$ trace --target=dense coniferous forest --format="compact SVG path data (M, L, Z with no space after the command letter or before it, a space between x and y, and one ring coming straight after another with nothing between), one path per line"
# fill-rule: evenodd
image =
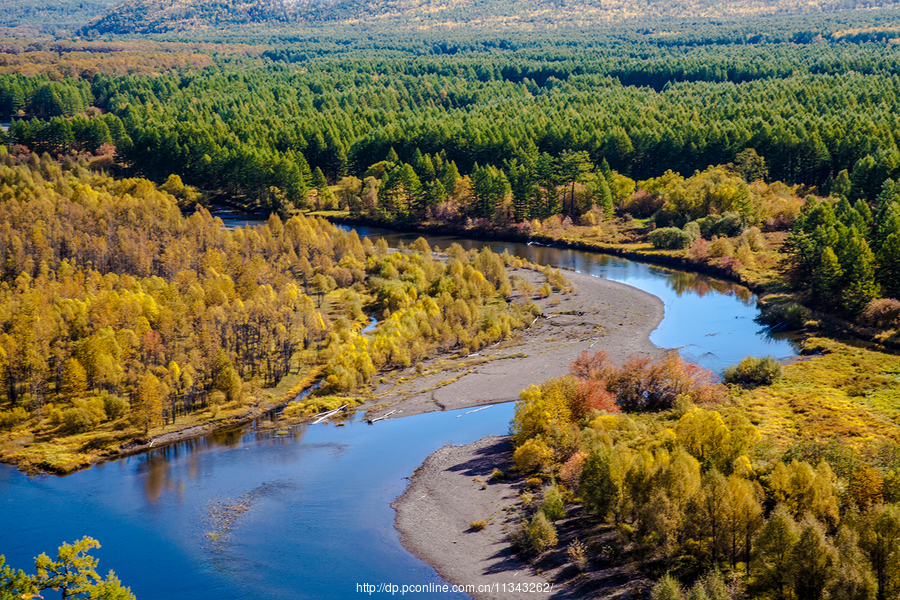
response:
M390 41L378 33L366 39L249 45L98 42L9 47L7 75L0 75L0 115L13 121L5 138L10 148L61 156L76 151L102 155L112 173L164 182L172 173L211 196L289 217L296 210L337 208L389 222L492 223L529 230L550 217L595 226L617 214L653 218L655 246L688 249L698 238L733 237L749 228L790 229L806 194L829 199L865 246L849 251L842 240L801 241L815 233L801 219L788 241L788 279L820 307L858 316L872 300L896 295L885 222L894 201L883 182L900 178L900 151L897 146L900 57L890 10L852 18L843 13L790 22L773 17L753 33L744 21L672 35L656 30L607 29L589 34L483 39L414 35ZM703 220L733 213L732 226L716 228ZM741 244L736 240L711 252L729 258ZM134 67L109 59L125 49L132 52ZM703 241L689 255L709 256ZM739 263L725 260L720 267L735 273ZM852 205L853 215L836 204L841 197ZM854 281L858 291L848 292L843 281ZM835 256L821 257L827 245Z

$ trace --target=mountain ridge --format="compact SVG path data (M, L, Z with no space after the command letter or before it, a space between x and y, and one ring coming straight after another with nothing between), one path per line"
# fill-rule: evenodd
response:
M802 0L733 0L725 4L707 0L649 0L639 6L629 0L338 0L331 2L324 0L125 0L83 27L82 31L104 34L147 34L202 30L226 30L260 26L287 28L322 23L345 23L350 26L390 21L391 25L409 29L454 28L464 25L496 30L574 28L646 19L709 19L786 14L804 14L858 8L878 8L898 5L897 0L816 0L812 3Z

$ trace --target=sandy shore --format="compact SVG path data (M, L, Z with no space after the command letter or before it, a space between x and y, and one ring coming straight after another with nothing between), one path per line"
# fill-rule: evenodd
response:
M401 533L401 543L416 556L433 566L444 579L459 586L476 586L473 596L480 599L522 598L549 598L550 594L540 592L518 593L503 593L504 584L534 584L543 588L549 582L538 575L514 553L506 540L507 531L515 525L515 515L505 509L515 503L518 493L512 482L491 482L491 475L495 468L508 473L511 467L511 444L506 437L488 437L469 445L442 448L432 454L417 470L405 492L393 505L397 511L396 526ZM470 529L471 522L486 520L488 525L478 532ZM478 594L477 586L491 589Z
M490 480L495 468L510 474L512 447L507 437L490 437L465 446L442 448L432 454L410 479L409 487L393 505L397 512L396 523L404 547L432 566L451 584L472 586L470 594L478 600L524 598L534 599L575 597L586 591L568 585L561 589L554 579L570 579L566 564L527 564L514 553L507 540L507 532L516 525L518 499L523 483L514 477L498 481ZM632 354L657 355L662 351L649 342L648 336L663 318L663 304L658 298L629 286L575 273L565 273L577 288L556 305L551 296L542 307L546 316L512 343L502 344L468 361L484 360L460 370L457 378L438 375L416 378L407 383L396 384L384 395L392 404L370 412L398 411L393 417L437 410L450 410L518 399L519 392L528 385L566 374L572 361L584 351L606 350L617 362ZM595 578L592 592L602 588L605 598L629 595L631 577L611 569L608 586ZM551 585L549 592L503 591L511 583ZM474 532L469 525L478 520L488 521L484 529Z
M663 303L659 298L630 286L573 272L565 272L566 277L575 285L575 292L563 295L555 294L539 302L544 316L515 338L460 360L436 359L425 364L425 374L419 377L412 368L380 386L376 392L378 399L362 406L373 419L395 410L391 418L440 410L451 410L517 400L521 391L530 384L539 384L547 379L568 373L570 364L584 351L593 352L603 349L615 360L620 361L633 354L656 356L661 352L647 338L663 318Z

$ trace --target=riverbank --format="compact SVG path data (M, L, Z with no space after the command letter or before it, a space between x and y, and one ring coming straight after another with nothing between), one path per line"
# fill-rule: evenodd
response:
M438 357L424 363L421 372L412 367L381 383L375 390L375 398L361 407L371 419L388 416L394 418L427 412L479 407L517 400L521 391L530 384L537 385L549 378L568 374L570 364L584 352L606 351L615 361L622 361L630 355L657 356L662 351L649 341L649 335L660 323L664 314L663 303L659 298L627 285L575 272L566 272L565 276L575 288L568 294L555 294L536 301L543 312L528 329L501 343L471 355L456 358Z
M558 578L570 579L566 564L526 563L514 552L507 535L517 525L519 498L525 480L512 474L512 445L506 437L488 437L468 446L445 447L432 454L410 479L409 487L393 505L397 512L395 526L401 534L401 542L411 552L435 568L446 579L454 585L474 586L469 593L478 600L567 597L553 581ZM462 368L459 376L437 386L427 377L396 385L387 403L370 411L374 416L392 411L398 416L433 410L448 410L516 400L520 391L530 384L566 374L572 361L584 351L604 350L617 362L633 354L655 356L663 352L649 341L649 335L664 317L661 299L623 284L576 273L565 273L576 289L556 306L542 306L544 317L513 341L483 354L483 363ZM631 586L647 584L638 574L626 575L617 571L604 589L613 597L630 592ZM541 591L526 594L510 582ZM476 531L471 525L477 521L486 521L483 529ZM495 470L503 471L505 478L491 478Z
M304 372L285 377L275 388L260 390L257 401L246 406L235 403L216 406L182 419L177 423L167 423L143 433L133 427L119 428L115 422L104 424L94 431L68 435L38 434L13 430L0 434L0 462L12 464L28 474L43 474L66 475L102 462L106 462L210 434L217 431L239 427L278 411L297 399L321 377L323 367L317 366ZM305 403L314 411L320 399L310 398Z
M510 473L512 465L512 445L506 437L488 437L467 446L444 447L431 454L416 471L403 495L392 504L397 512L395 526L401 534L400 541L412 553L434 567L444 579L467 590L476 600L495 600L527 597L539 600L550 598L553 591L552 583L538 574L518 556L508 542L508 532L516 525L519 478L515 477L499 481L491 477L495 469ZM536 590L525 594L512 588L512 583ZM471 524L483 520L485 526L479 530Z
M466 586L467 592L477 600L516 600L525 597L536 600L599 597L612 599L644 597L654 583L638 571L636 561L626 565L605 556L604 547L615 542L615 530L609 527L592 526L590 539L582 540L589 549L590 573L583 576L566 557L565 549L586 526L580 509L573 508L569 516L556 524L561 539L557 548L526 563L509 542L509 533L518 527L523 511L519 495L528 488L525 477L512 472L512 445L508 437L490 436L468 445L444 447L434 452L415 472L406 491L392 505L397 513L395 525L401 535L401 543L412 553L432 566L444 578L456 586ZM471 526L478 521L484 521L483 529ZM492 476L496 470L502 471L503 477Z
M685 250L656 249L646 238L649 228L620 224L619 242L611 243L592 232L595 228L580 226L563 227L553 230L536 231L495 226L469 227L435 223L396 223L352 215L344 211L325 211L312 214L341 224L374 226L433 235L455 236L571 249L609 255L641 262L656 264L690 272L705 274L742 285L758 296L762 321L773 328L796 331L808 336L824 336L841 340L853 340L869 344L872 348L891 353L900 353L900 328L885 330L848 320L840 315L804 305L803 300L793 293L783 278L779 266L783 258L780 250L788 233L783 230L764 234L764 247L745 255L746 265L730 256L728 260L695 257ZM730 241L737 245L738 237Z
M478 239L550 246L607 254L623 258L703 273L738 283L759 294L776 291L777 284L771 278L771 273L742 272L729 267L694 260L678 251L654 248L649 242L635 240L619 243L610 243L583 237L568 237L564 229L557 232L540 232L498 227L482 228L469 228L438 223L399 223L351 215L343 211L320 211L307 214L310 216L320 216L332 222L352 226L363 225L433 235L458 236ZM638 238L643 238L648 232L642 229L635 229Z

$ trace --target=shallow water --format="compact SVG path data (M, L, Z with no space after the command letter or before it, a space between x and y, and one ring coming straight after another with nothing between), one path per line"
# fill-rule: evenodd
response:
M296 426L286 435L246 428L216 434L108 463L65 477L28 477L0 464L0 551L14 567L32 570L34 556L89 534L101 542L99 572L113 570L142 599L235 599L359 598L358 583L426 584L442 582L433 569L408 553L400 544L390 503L404 490L407 478L429 453L448 443L462 444L507 432L514 405L506 404L471 413L465 410L382 421L374 425L351 421L341 428L331 424ZM753 321L756 300L745 288L714 279L600 255L562 249L436 237L432 242L444 247L455 241L469 247L490 246L501 253L506 248L534 261L622 281L663 298L666 317L650 339L659 346L672 347L716 370L749 354L793 355L789 342L770 338ZM248 506L227 531L222 527L222 507L238 504ZM362 228L359 233L411 241L419 236ZM233 214L231 222L252 223L253 219Z
M406 478L432 451L448 443L462 444L505 431L513 412L511 403L468 414L464 410L388 420L373 425L350 421L343 428L334 425L296 426L285 436L269 431L228 432L174 445L102 465L65 477L26 477L7 466L0 466L0 552L6 555L8 563L21 568L33 566L32 557L89 534L104 546L93 554L100 559L100 573L111 568L141 598L281 599L357 597L356 583L428 584L442 581L432 569L404 550L393 527L394 512L389 503L405 490ZM212 515L214 508L248 501L250 509L238 516L229 532Z

